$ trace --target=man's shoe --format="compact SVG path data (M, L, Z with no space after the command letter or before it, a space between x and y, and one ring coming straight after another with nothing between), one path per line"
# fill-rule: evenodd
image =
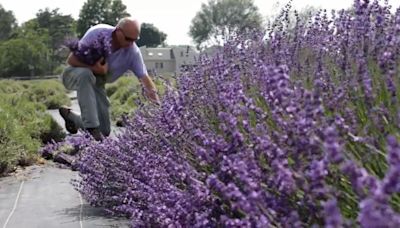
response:
M101 141L103 140L103 136L99 129L97 128L87 128L87 130L92 136L96 141Z
M60 109L59 107L59 112L62 117L65 121L65 127L68 132L72 134L76 134L78 132L78 128L75 125L75 124L68 116L71 111L71 109L66 107L61 107Z

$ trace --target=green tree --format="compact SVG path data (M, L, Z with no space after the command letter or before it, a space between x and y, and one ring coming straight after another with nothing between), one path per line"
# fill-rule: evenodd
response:
M40 37L35 37L39 39L23 38L18 38L12 39L5 41L0 44L0 77L17 76L27 76L40 75L45 72L46 60L46 55L48 52L47 47L40 41Z
M74 36L75 34L74 29L74 25L75 21L71 15L64 15L60 13L58 8L51 10L47 8L43 10L39 10L36 15L36 19L38 23L39 28L47 30L50 38L50 42L48 46L53 50L58 49L63 44L66 37Z
M47 73L48 63L50 61L49 50L46 44L48 43L50 38L46 29L39 28L37 20L33 19L24 23L19 27L15 31L12 39L0 43L0 77L42 75Z
M61 48L66 38L69 37L75 36L75 25L74 27L75 21L70 15L64 15L60 13L58 8L51 10L47 8L43 10L39 10L36 16L35 20L37 21L38 29L47 31L49 38L47 44L46 42L49 52L49 56L50 60L48 63L48 67L47 69L48 73L52 73L56 67L65 61L65 57L61 53Z
M315 15L321 10L320 8L308 5L305 5L302 9L298 10L293 10L291 5L289 4L282 6L277 2L274 7L275 10L270 13L266 20L267 27L271 28L278 24L283 24L288 33L292 33L295 28L297 23L299 22L305 26L312 18ZM283 17L286 20L282 20Z
M190 28L189 34L197 45L198 48L202 46L217 44L219 40L223 40L234 34L251 29L261 29L262 25L262 17L257 8L254 4L253 0L209 0L208 4L202 4L201 9L192 20Z
M0 5L0 41L6 40L9 39L13 31L17 26L16 20L14 15L12 11L8 11L4 9L2 5Z
M131 15L126 11L126 7L121 0L89 0L85 2L80 12L79 18L77 22L77 32L79 37L83 36L86 31L92 26L97 24L102 23L113 25L115 25L121 18L126 17Z
M141 28L140 39L136 42L138 46L156 47L160 45L165 45L165 41L167 37L167 35L161 31L152 24L146 23L142 23Z
M48 44L50 39L48 31L46 28L41 28L38 23L39 22L35 19L30 19L32 20L27 21L17 28L15 30L13 37L13 39L21 39L32 40L33 43L38 42L39 42L44 45L47 46L46 44Z
M107 13L105 19L106 17L105 23L112 25L115 25L118 21L124 17L130 16L130 15L127 11L127 7L123 4L121 0L113 0L111 3L111 10Z

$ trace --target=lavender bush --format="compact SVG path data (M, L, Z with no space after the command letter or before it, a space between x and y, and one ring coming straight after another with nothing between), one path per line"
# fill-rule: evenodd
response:
M327 11L321 11L306 23L298 19L293 29L289 29L290 4L267 32L255 32L251 38L236 37L226 43L222 51L212 58L203 56L196 67L184 73L177 79L176 88L168 86L161 107L147 106L139 110L127 122L126 131L116 138L109 138L101 143L89 143L83 150L79 164L81 178L78 188L91 204L108 208L111 212L132 218L132 227L302 227L312 225L330 227L356 226L369 227L400 227L399 170L400 165L399 126L399 102L397 98L400 50L400 8L392 15L389 6L374 2L355 0L353 9L333 12L329 17Z
M66 40L65 44L74 55L81 61L89 65L93 65L97 62L102 58L106 58L111 52L111 38L105 34L101 33L96 40L90 43L85 43L79 42L79 39L70 39Z

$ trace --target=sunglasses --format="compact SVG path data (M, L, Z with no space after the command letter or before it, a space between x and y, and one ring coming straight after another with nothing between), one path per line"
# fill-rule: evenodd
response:
M133 38L126 36L126 35L122 29L119 29L122 33L124 37L124 39L128 42L134 42L140 39L140 37L134 38Z

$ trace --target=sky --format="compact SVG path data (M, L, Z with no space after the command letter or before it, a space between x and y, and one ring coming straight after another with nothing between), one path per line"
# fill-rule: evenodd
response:
M163 32L167 34L167 44L172 45L193 45L192 40L188 34L191 21L195 16L197 12L201 9L201 4L209 2L207 0L121 0L127 7L127 12L142 22L151 23ZM47 7L51 9L59 8L61 13L68 14L77 19L81 8L86 0L0 0L0 4L7 10L12 10L19 24L33 18L38 11ZM341 9L350 7L354 0L293 0L293 7L300 10L306 6L311 6L328 9ZM255 4L258 8L263 17L274 14L281 8L276 5L284 6L289 0L254 0ZM400 4L400 0L389 0L389 2L394 8L398 8Z

